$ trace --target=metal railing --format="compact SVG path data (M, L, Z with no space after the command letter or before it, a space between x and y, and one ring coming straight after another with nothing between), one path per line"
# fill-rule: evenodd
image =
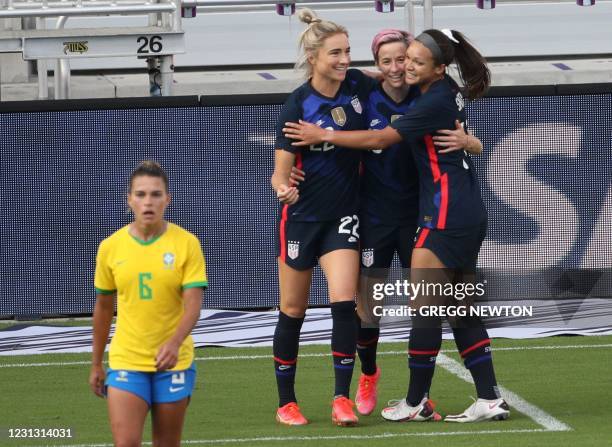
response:
M173 32L181 32L181 0L159 0L159 2L147 0L140 1L130 0L105 1L95 0L79 0L57 1L42 0L28 1L0 0L0 19L10 19L19 18L24 19L35 18L35 30L23 29L20 34L26 38L46 28L46 18L57 17L56 29L63 29L66 22L70 17L99 17L123 15L148 16L150 26L159 26ZM58 59L55 64L54 77L55 99L61 99L70 98L70 68L68 59ZM160 61L162 85L161 89L151 89L154 94L162 94L169 95L172 82L172 71L167 68L172 66L171 56L159 56ZM39 59L36 62L38 74L38 99L48 99L47 61ZM150 69L154 64L148 63Z
M278 4L311 8L315 10L336 9L375 9L375 0L336 0L324 1L300 0L121 0L0 0L0 19L23 18L35 18L37 29L44 29L46 17L59 17L57 28L62 28L68 17L124 15L148 15L150 26L161 26L176 32L181 31L181 12L188 9L206 14L237 12L276 11L281 13L282 8L277 8ZM381 0L388 6L390 1L396 9L404 8L405 27L414 34L416 30L416 7L423 7L423 29L433 28L433 0ZM57 62L56 71L56 92L69 94L69 86L66 80L70 74L69 64ZM38 60L39 84L39 96L43 97L47 88L46 71L46 62ZM436 6L477 5L478 0L436 0ZM162 78L168 80L168 74L171 70L171 62L159 60L156 66L165 68L161 71ZM575 0L538 0L538 3L573 3ZM512 0L507 3L534 3L534 0ZM149 62L149 70L156 65ZM291 7L284 11L292 11ZM585 3L591 4L592 0Z
M65 16L93 16L116 15L141 15L155 13L167 13L174 14L178 8L180 14L180 2L158 3L153 3L146 1L136 3L132 1L126 2L73 1L59 2L13 2L9 0L7 4L6 9L0 10L0 18L50 17Z

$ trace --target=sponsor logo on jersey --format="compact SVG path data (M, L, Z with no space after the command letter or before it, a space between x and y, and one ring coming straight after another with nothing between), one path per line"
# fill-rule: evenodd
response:
M289 258L295 260L299 255L299 241L288 241L288 247L287 251Z
M403 115L399 114L395 114L390 117L390 122L392 123Z
M365 249L363 250L362 251L362 265L366 267L370 267L373 265L374 261L374 250L372 249Z
M457 93L455 100L458 108L458 111L460 111L464 109L464 99L461 93L459 93L461 92Z
M381 121L378 119L373 119L370 123L370 127L373 127L379 124L380 124Z
M333 109L332 108L331 113L332 117L335 123L339 126L344 126L344 123L345 125L347 119L346 114L343 108L341 107L337 107Z
M319 120L314 124L320 127L323 125L324 121L324 120L321 119Z
M174 254L170 252L167 252L163 254L163 259L164 269L168 270L172 270L174 268L174 264L175 258Z
M356 96L352 98L351 103L354 109L358 114L362 114L363 109L358 97L356 97Z

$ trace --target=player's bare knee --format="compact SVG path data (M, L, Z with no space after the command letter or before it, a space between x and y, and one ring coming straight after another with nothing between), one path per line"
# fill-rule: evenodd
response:
M330 302L352 301L356 301L357 291L356 284L346 284L342 285L330 285L328 290Z
M292 318L301 318L305 315L307 307L306 305L299 305L291 304L289 305L285 304L281 304L280 308L281 312L288 316Z
M347 292L343 294L331 294L330 292L329 301L330 303L349 302L355 302L355 295L353 292L352 296L349 292Z

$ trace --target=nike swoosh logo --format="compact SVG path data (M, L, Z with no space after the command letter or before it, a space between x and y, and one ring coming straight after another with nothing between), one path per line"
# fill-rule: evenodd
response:
M127 261L125 260L120 260L122 261L118 261L114 264L117 266L118 266L125 263Z
M180 387L174 388L175 387L170 387L169 390L172 394L173 393L180 391L184 389L184 387Z
M354 362L354 359L342 359L340 363L344 365L351 364Z
M278 369L281 371L287 370L293 367L290 365L279 365Z
M408 418L411 419L415 418L419 413L419 410L416 411L411 414L409 414Z
M497 403L493 403L495 404L489 404L488 406L490 410L494 409L497 405Z

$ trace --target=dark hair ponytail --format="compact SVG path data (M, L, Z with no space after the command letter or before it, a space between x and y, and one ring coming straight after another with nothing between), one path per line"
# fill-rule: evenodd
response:
M444 32L434 29L429 29L422 33L431 36L440 49L438 57L434 53L434 62L439 65L443 64L448 65L454 61L458 67L460 77L466 88L466 96L470 99L476 99L483 96L486 92L490 84L490 72L487 66L485 59L467 39L462 33L454 30L444 30ZM455 42L444 33L449 33L458 42Z
M458 66L461 79L465 85L467 90L467 97L470 99L475 99L483 96L489 88L491 75L485 59L471 43L467 39L462 33L452 30L451 33L460 43L454 44L455 52L455 61Z

